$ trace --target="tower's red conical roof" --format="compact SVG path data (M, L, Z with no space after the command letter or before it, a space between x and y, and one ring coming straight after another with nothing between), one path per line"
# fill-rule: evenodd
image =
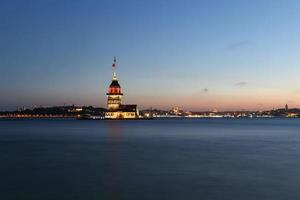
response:
M121 88L121 87L117 79L113 79L108 89L107 95L122 95Z

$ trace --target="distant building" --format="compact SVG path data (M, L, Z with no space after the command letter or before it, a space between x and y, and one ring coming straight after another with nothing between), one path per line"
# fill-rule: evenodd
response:
M218 113L218 109L216 108L215 107L212 111L212 113Z
M173 107L170 111L170 114L173 115L177 115L178 116L183 114L183 110L181 109L177 106Z
M285 110L288 111L289 108L287 103L285 106Z
M118 81L115 70L116 64L116 59L114 59L113 68L113 76L112 81L108 89L107 94L107 111L105 114L105 118L110 119L130 119L139 118L139 112L136 104L130 105L122 105L122 102L121 102L123 94L121 88L121 87Z

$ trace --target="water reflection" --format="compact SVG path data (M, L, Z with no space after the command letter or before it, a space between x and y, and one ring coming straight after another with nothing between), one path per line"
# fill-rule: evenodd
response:
M121 141L122 133L122 127L121 127L119 122L117 121L110 121L107 123L107 127L106 131L107 135L106 151L104 154L105 171L106 173L104 174L102 182L104 187L102 191L101 197L103 197L106 199L122 199L121 193L122 189L121 179L122 173L122 165L121 167L122 159L122 151L121 149L122 145Z
M121 139L121 127L119 122L117 121L109 121L107 124L107 128L108 138L109 142L113 143L114 142L119 142Z

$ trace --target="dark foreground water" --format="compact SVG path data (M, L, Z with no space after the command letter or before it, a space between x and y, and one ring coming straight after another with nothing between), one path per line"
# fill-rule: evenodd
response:
M102 200L118 199L133 200L152 199L180 199L195 200L206 199L210 200L221 199L283 200L300 199L300 120L271 119L249 120L227 120L223 119L199 120L174 120L132 121L87 121L65 120L0 120L0 200L16 199L25 200L62 200L66 199L75 200Z

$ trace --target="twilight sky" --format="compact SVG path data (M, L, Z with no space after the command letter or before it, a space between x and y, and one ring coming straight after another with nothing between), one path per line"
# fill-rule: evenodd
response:
M292 107L300 107L300 0L140 0L0 0L0 110L9 110L22 106L31 107L35 105L47 106L68 104L102 106L106 106L106 91L112 76L111 65L114 55L118 60L117 74L124 93L124 103L136 103L143 108L155 107L168 109L173 106L179 106L186 110L210 110L214 108L221 110L239 110L244 109L259 110L282 107L287 103Z

